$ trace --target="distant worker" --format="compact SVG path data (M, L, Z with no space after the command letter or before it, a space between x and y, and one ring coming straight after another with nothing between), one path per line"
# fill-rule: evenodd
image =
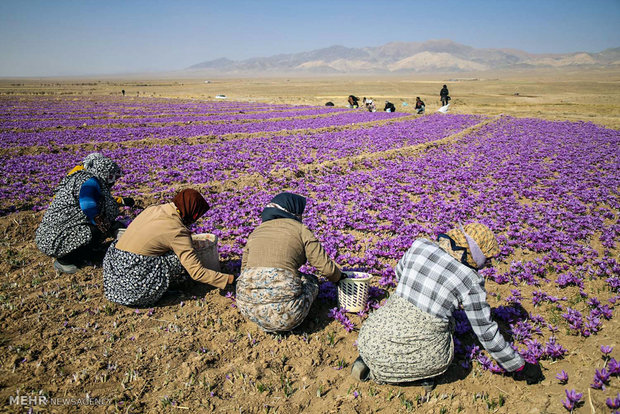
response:
M363 101L366 108L369 112L376 112L376 107L372 99L368 98L364 98L364 101Z
M333 102L329 101L325 103L325 107L326 106L332 107L335 106Z
M425 103L419 98L421 97L416 97L416 102L415 109L417 114L424 114L425 110Z
M396 110L396 109L393 103L389 102L390 101L385 101L385 105L384 110L386 112L395 112Z
M122 91L122 95L125 96L125 92L126 93L124 89Z
M445 85L443 85L443 87L440 92L440 96L442 105L443 106L447 105L451 99L449 96L449 92L447 86Z
M353 95L349 95L348 100L349 108L359 108L359 98Z

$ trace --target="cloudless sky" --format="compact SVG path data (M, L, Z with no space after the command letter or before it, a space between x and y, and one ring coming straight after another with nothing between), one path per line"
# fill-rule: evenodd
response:
M447 39L477 48L511 48L533 53L597 52L620 46L620 0L427 0L298 0L225 0L219 1L175 0L0 0L0 76L40 76L106 74L183 69L194 64L223 57L235 60L301 52L337 45L352 47L380 46L389 42L421 42L433 39Z

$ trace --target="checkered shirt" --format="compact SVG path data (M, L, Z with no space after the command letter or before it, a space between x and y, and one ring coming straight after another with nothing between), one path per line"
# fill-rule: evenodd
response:
M462 306L474 332L483 346L504 369L511 372L521 367L525 362L505 340L499 330L497 323L491 319L491 311L486 299L486 292L484 286L484 279L473 270L460 263L434 243L426 239L417 239L399 262L395 271L398 282L396 294L406 299L418 308L443 320L449 320L454 310Z

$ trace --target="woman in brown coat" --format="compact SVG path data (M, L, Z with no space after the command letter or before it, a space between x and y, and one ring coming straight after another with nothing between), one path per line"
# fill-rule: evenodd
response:
M198 191L187 189L178 193L171 203L148 207L132 222L121 237L110 246L103 261L103 276L105 296L111 301L128 306L150 306L159 300L168 288L171 281L180 280L186 271L193 280L220 288L224 288L234 280L233 276L205 268L200 262L192 245L191 232L187 227L201 217L210 208Z

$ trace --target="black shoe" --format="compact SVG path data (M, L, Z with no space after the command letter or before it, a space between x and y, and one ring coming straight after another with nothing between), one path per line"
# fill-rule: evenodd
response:
M367 381L369 377L370 371L369 367L365 364L363 360L360 355L354 362L352 367L351 376L358 381L363 381L361 382Z
M61 262L58 258L54 263L54 268L59 271L63 273L65 273L72 274L77 272L78 268L75 264L70 263L66 262Z

